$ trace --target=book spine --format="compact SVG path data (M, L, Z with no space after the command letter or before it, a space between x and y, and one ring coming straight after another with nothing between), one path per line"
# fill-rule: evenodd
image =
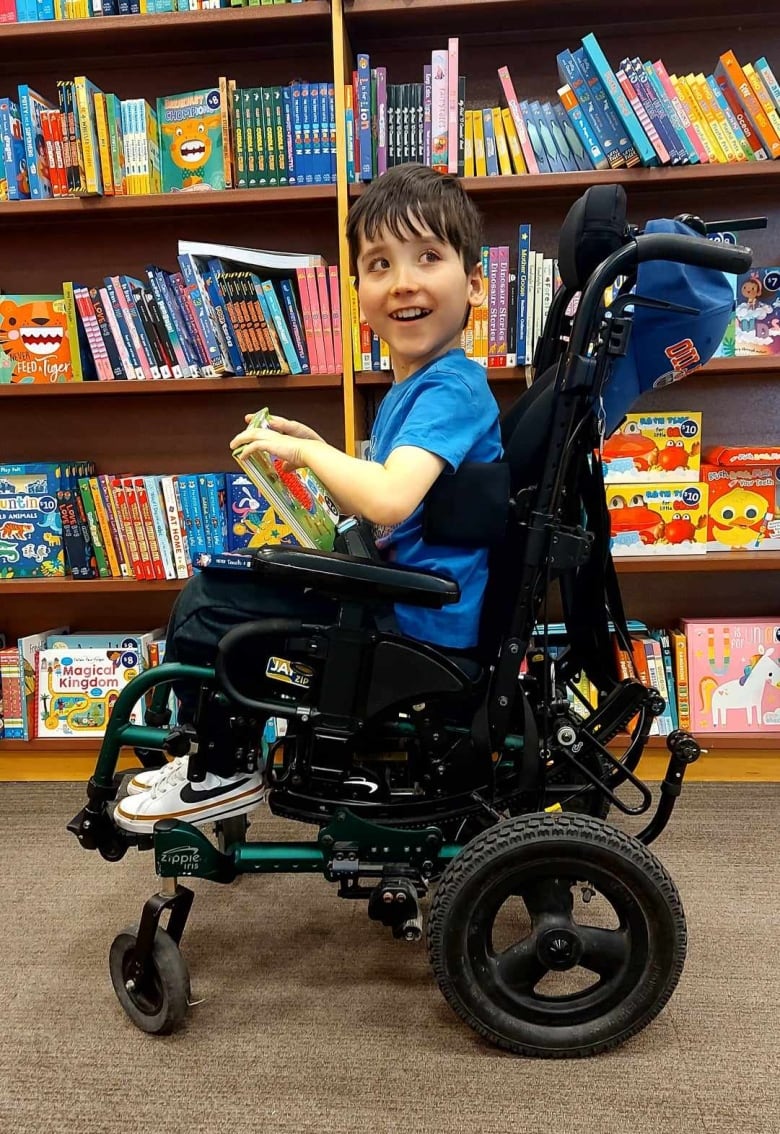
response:
M773 158L780 157L780 140L768 119L733 52L729 51L720 56L715 73L719 85L723 88L721 77L730 83L736 94L738 99L768 154Z
M609 163L592 128L589 120L570 86L566 84L557 91L563 109L580 140L587 157L594 169L609 169Z
M637 88L629 77L625 67L620 67L616 72L616 78L629 101L638 119L655 150L661 164L669 164L670 156L659 135L654 124L649 116L645 105L640 99Z
M431 87L431 96L432 168L443 173L448 172L449 164L448 149L449 133L448 110L449 89L448 78L448 51L444 49L433 49L431 59L432 72Z
M498 71L499 78L506 101L514 123L526 167L529 173L538 173L539 169L520 107L511 77L507 67L501 67Z
M120 577L133 578L133 574L129 549L125 538L121 519L108 476L102 474L97 477L97 484L99 493L111 531L111 541L116 551L116 556Z
M176 578L183 579L190 578L193 569L186 553L186 545L180 507L174 487L176 479L170 476L160 476L159 482L163 498L167 528L170 535L171 547Z
M726 77L720 76L716 73L713 77L725 101L742 131L755 160L768 160L768 154L753 124L744 109L734 90Z
M581 72L590 91L594 104L598 106L601 114L616 138L616 143L625 162L626 166L630 168L640 164L640 159L628 131L627 123L621 112L616 109L615 99L611 97L597 67L583 45L574 54ZM652 163L657 165L657 158L613 74L614 83L620 93L623 105L636 123L637 131L641 132L652 156Z
M360 150L360 170L362 180L371 180L373 176L373 156L371 118L371 103L370 58L366 53L359 53L357 59L357 94L358 134Z
M677 92L673 86L663 61L659 59L650 65L650 69L656 75L657 80L677 114L682 129L687 137L690 161L693 161L693 153L699 162L705 164L710 160L701 142L685 107Z
M140 566L140 573L135 576L146 581L154 581L155 575L150 547L137 495L135 481L133 477L118 478L124 497L131 534L131 552L134 543L137 556L137 562L134 566L134 572Z
M96 520L100 533L109 573L111 577L120 578L122 574L106 506L96 476L90 476L87 481L93 503Z
M656 156L634 113L620 87L594 35L590 33L583 38L582 42L584 50L602 84L617 113L627 129L634 151L643 165L656 165ZM629 160L628 152L623 150L627 165L632 164Z
M77 76L74 80L77 112L82 143L86 188L87 193L93 195L102 195L103 189L102 177L97 144L92 97L92 87L84 76Z
M559 78L572 92L576 104L580 106L584 118L591 130L600 149L606 157L610 168L625 168L626 162L617 143L617 137L603 113L602 109L593 97L579 64L584 52L580 49L575 53L565 50L558 54L557 63Z

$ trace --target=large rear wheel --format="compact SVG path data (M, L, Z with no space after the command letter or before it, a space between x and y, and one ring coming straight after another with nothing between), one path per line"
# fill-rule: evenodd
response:
M661 1011L677 985L684 963L687 939L685 919L677 889L663 866L642 843L597 819L573 814L536 814L506 820L477 836L444 870L431 906L428 928L429 955L441 990L452 1007L471 1028L496 1045L521 1055L544 1057L582 1057L615 1048L645 1027Z

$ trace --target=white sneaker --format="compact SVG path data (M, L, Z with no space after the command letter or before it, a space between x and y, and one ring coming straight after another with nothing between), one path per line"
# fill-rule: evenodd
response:
M263 802L265 792L260 771L224 778L209 773L203 782L191 782L187 777L186 767L181 765L157 781L148 791L123 798L114 809L113 818L117 825L135 834L152 834L155 823L162 819L177 819L201 826L231 816L247 813Z
M128 784L126 791L126 795L136 795L148 791L157 783L166 779L181 767L187 768L188 755L175 758L159 768L143 771L135 774Z

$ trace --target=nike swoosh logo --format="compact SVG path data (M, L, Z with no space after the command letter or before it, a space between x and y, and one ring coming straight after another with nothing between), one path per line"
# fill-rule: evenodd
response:
M229 792L232 792L250 782L251 776L244 779L226 786L225 785L215 788L207 790L195 790L193 784L189 781L182 786L180 793L180 797L183 802L190 803L196 803L223 795Z

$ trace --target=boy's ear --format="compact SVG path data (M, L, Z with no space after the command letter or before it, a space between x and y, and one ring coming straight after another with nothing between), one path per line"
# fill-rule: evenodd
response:
M468 301L470 306L476 307L481 305L484 301L487 295L486 282L483 274L481 261L473 267L467 278L468 286Z

